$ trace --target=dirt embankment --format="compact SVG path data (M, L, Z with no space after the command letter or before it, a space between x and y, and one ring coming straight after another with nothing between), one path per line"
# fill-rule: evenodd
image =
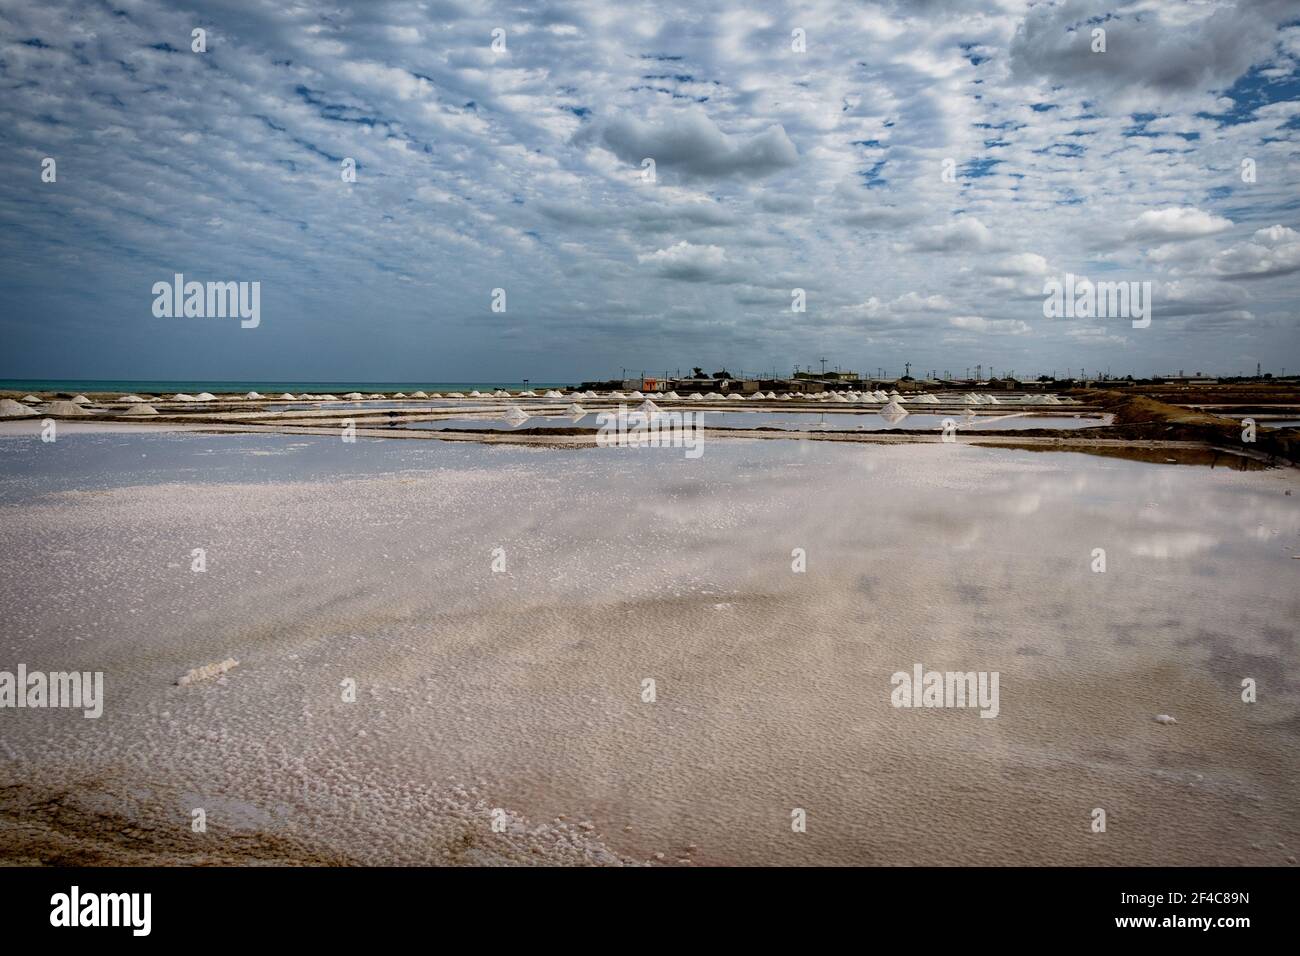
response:
M1223 447L1240 448L1294 465L1300 464L1300 429L1290 428L1279 429L1256 425L1253 442L1245 441L1246 429L1240 421L1199 411L1149 398L1115 391L1091 392L1087 394L1089 401L1113 415L1113 425L1107 429L1107 437L1158 440L1199 441Z

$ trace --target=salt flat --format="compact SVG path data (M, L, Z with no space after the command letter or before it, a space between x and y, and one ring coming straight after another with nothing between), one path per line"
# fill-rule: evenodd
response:
M0 667L103 670L106 702L98 721L72 711L0 710L0 857L9 862L716 863L761 864L1286 864L1300 843L1295 571L1300 532L1294 471L1245 472L939 444L882 446L728 440L687 461L678 449L571 449L143 431L0 439ZM1000 673L1000 712L892 708L890 675L914 666ZM240 663L217 678L176 686L187 671L232 658ZM1258 702L1240 700L1245 677L1258 681ZM1094 808L1107 810L1107 832L1090 831ZM793 809L806 810L807 832L791 832ZM205 809L208 832L192 832L193 809ZM1092 571L1095 548L1106 549L1106 572ZM793 550L804 550L807 571L792 571ZM208 570L190 570L200 547Z

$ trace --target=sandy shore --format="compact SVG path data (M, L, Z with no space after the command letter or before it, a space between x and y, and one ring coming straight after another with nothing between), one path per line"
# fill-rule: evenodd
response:
M9 862L176 862L828 864L1289 864L1300 846L1295 564L1299 530L1295 471L1238 472L960 446L725 441L694 462L666 450L547 450L450 442L342 442L277 435L75 435L43 449L34 439L0 440L0 595L7 612L0 667L104 670L107 702L98 721L65 711L6 711L0 758L0 857ZM1000 714L892 708L890 675L914 665L1000 673ZM240 665L217 678L176 687L189 669L234 657ZM1258 703L1240 701L1241 678L1258 679ZM1095 547L1108 549L1107 573L1089 570ZM191 832L192 809L206 810L208 833ZM1089 830L1096 807L1108 811L1107 833ZM793 809L807 810L807 833L791 832ZM207 572L191 571L192 548L206 549ZM807 572L792 572L792 549L806 551ZM355 680L356 702L343 702L339 685ZM656 681L655 702L641 699L646 677Z

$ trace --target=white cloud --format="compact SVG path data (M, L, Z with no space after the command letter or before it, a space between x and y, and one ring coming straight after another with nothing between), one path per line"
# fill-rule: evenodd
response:
M1127 233L1129 239L1177 240L1202 237L1224 231L1232 227L1232 220L1190 207L1147 210L1130 223Z

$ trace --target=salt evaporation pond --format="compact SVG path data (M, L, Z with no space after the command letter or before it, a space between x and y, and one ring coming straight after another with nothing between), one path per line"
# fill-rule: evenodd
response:
M866 430L871 431L932 429L940 432L946 419L956 422L958 431L1089 428L1103 425L1105 420L1095 417L1011 415L1000 414L965 417L959 414L939 415L912 413L894 423L873 412L853 413L743 412L717 412L686 409L701 418L697 419L704 428L776 428L784 430ZM395 427L429 430L468 429L514 431L531 428L599 428L603 422L598 411L576 418L557 416L533 416L515 423L492 417L455 418L399 424Z
M0 745L0 858L5 862L599 863L694 860L698 864L1282 864L1300 841L1296 553L1299 533L1295 471L1246 472L951 444L883 445L732 439L707 443L697 460L674 448L556 448L292 436L136 432L0 438L0 599L6 612L1 667L103 670L106 702L98 721L67 710L6 710ZM1000 674L999 715L891 707L892 675L917 665ZM217 679L176 687L180 674L233 656L240 664ZM1111 809L1111 830L1100 840L1087 826L1093 806ZM808 810L808 832L791 835L791 807ZM206 807L208 834L191 833L191 808ZM1258 702L1241 702L1242 678L1259 681ZM492 831L492 809L509 814L505 833ZM656 680L655 702L642 700L644 679Z

